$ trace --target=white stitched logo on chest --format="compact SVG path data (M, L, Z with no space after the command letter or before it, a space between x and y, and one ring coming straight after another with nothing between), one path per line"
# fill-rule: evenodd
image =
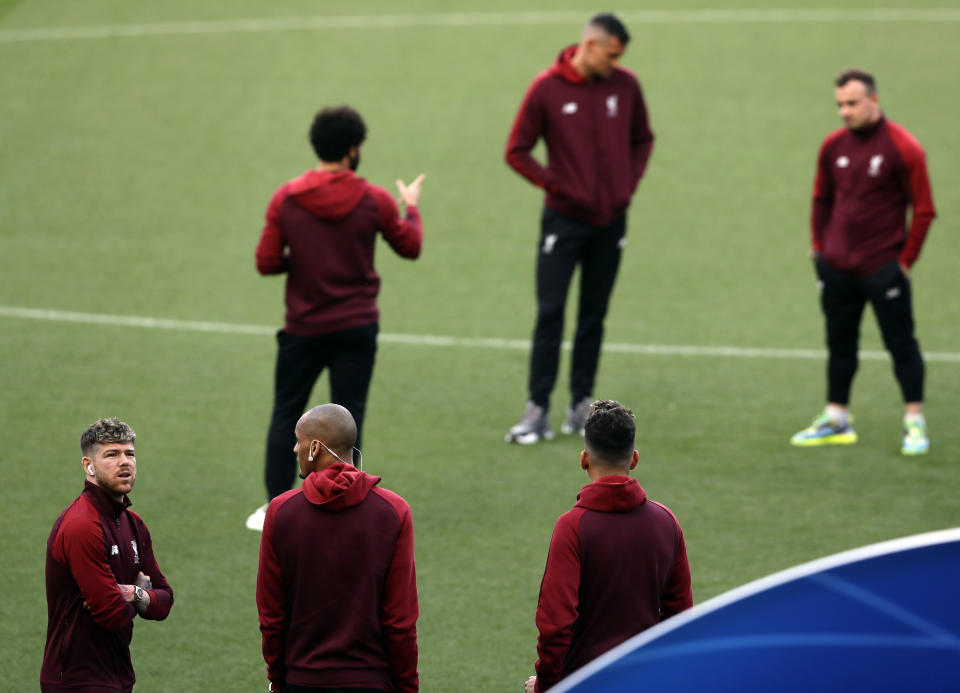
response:
M850 162L849 158L846 156L839 156L836 161L836 166L839 168L845 168L849 166Z
M872 177L877 177L880 173L880 168L884 160L883 155L879 154L872 156L869 162L868 175Z
M607 97L606 102L607 116L612 118L617 116L618 112L618 96L614 94Z
M119 549L118 547L115 543L111 548L111 556L118 555L119 555Z
M568 102L563 105L561 110L563 114L570 115L575 114L578 110L578 104L575 102Z
M137 542L134 540L129 541L134 554L134 563L139 565L139 558Z

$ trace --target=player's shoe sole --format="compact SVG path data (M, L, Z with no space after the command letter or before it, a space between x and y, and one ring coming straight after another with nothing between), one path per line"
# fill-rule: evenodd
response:
M543 440L551 440L555 437L552 431L544 432L531 432L515 434L509 432L505 437L505 442L526 445L534 444Z
M809 447L831 445L849 445L857 443L858 439L856 432L852 431L847 432L818 436L801 437L800 435L795 436L790 440L790 444L799 447Z
M901 453L906 456L915 456L929 454L930 443L928 438L924 438L919 441L913 441L905 439L902 444Z

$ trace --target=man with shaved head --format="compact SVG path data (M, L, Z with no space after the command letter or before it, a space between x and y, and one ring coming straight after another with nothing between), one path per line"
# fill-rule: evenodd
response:
M690 574L683 534L675 515L665 506L647 498L644 489L628 474L638 464L639 452L634 448L635 430L633 412L615 401L594 401L585 424L585 443L579 462L592 481L578 493L576 506L558 519L551 541L535 619L539 631L537 673L526 681L526 693L545 691L576 670L618 644L693 604Z
M526 406L520 421L505 435L508 442L530 444L553 438L548 416L551 393L557 379L567 294L576 266L581 267L577 322L574 336L570 380L570 405L561 428L562 433L583 435L599 360L606 314L625 242L627 208L646 168L654 144L641 87L632 72L618 66L631 38L621 21L610 13L595 15L584 28L579 43L564 48L553 65L536 77L526 94L509 135L505 155L508 165L545 192L536 269L537 314L529 365ZM531 155L541 137L546 145L545 166Z
M351 413L341 405L327 404L312 408L296 422L294 450L304 484L273 499L267 509L261 542L256 594L264 656L271 691L294 693L309 691L399 691L405 693L418 691L416 620L418 616L412 518L408 504L400 496L379 486L380 477L368 475L351 464L358 429Z

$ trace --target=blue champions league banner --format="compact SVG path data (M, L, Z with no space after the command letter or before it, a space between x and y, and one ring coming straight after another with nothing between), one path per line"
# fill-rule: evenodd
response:
M881 543L830 556L763 578L703 603L636 636L592 662L551 689L552 693L612 693L642 691L772 691L781 692L853 691L960 691L960 527Z

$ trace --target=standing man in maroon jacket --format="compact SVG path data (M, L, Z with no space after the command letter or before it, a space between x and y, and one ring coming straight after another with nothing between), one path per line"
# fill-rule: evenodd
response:
M316 380L325 368L329 370L331 400L349 409L358 427L358 448L377 345L379 277L374 268L374 250L378 231L399 256L413 259L419 256L422 243L422 225L417 207L424 175L420 175L408 186L397 180L401 200L407 211L401 219L396 202L387 191L355 175L367 126L355 109L345 106L318 111L310 130L310 139L320 165L278 188L268 206L265 225L256 252L257 270L264 275L286 273L286 325L277 333L278 351L275 372L274 404L266 445L265 479L268 501L289 489L294 480L296 462L290 453L290 434L304 410ZM267 505L261 506L247 520L248 528L261 531Z
M526 681L526 693L545 691L576 670L636 634L693 605L691 578L683 534L677 519L667 507L647 498L643 489L628 473L637 466L639 455L634 447L635 427L633 413L615 401L595 401L585 424L585 440L579 463L592 481L579 492L575 507L558 518L550 545L535 619L539 631L537 673Z
M408 504L397 494L378 486L381 479L358 470L350 462L357 429L349 410L331 403L310 409L296 424L294 449L304 482L301 488L284 493L269 503L261 542L257 587L257 599L263 651L271 691L290 693L317 691L360 693L381 691L418 692L416 621L418 616L412 517Z
M803 446L856 443L857 437L848 408L852 383L857 368L860 325L866 302L872 304L905 404L904 431L901 450L906 455L926 454L930 445L923 413L924 387L924 363L914 331L909 271L918 257L935 212L923 148L905 128L886 119L879 106L875 78L865 71L853 69L842 72L835 80L835 99L845 127L830 134L821 145L814 190L811 220L813 254L821 289L821 305L825 318L828 351L827 378L827 406L810 426L791 437L792 445ZM912 210L909 232L906 226L908 208Z
M173 604L173 591L160 570L153 553L150 533L141 518L131 510L128 495L136 480L135 432L125 423L113 418L96 420L81 436L82 465L86 480L83 492L56 520L48 540L46 558L46 589L48 609L47 637L40 679L43 693L98 693L132 691L135 680L129 649L135 616L157 621L166 618Z
M601 349L604 321L625 241L626 211L651 155L653 139L640 86L633 74L617 65L630 38L623 24L612 14L598 14L585 26L580 43L564 49L552 66L537 76L528 90L517 115L506 146L506 163L545 192L536 272L537 312L530 362L527 405L521 420L506 434L506 441L527 444L554 437L548 419L549 399L557 377L566 298L572 275L578 264L581 271L577 327L574 339L570 382L571 400L561 432L583 434ZM531 151L542 136L548 149L546 167L533 158Z

